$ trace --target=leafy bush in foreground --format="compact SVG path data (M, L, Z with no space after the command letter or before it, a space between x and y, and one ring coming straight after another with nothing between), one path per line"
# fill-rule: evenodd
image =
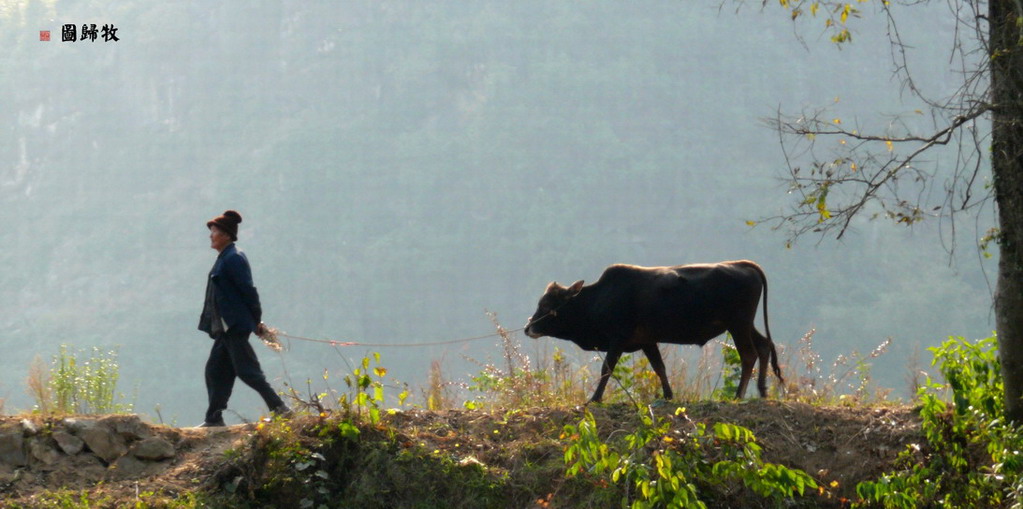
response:
M563 436L569 440L564 457L569 477L583 476L591 479L596 486L606 486L608 480L626 490L621 506L636 508L669 507L707 507L709 502L722 500L734 495L734 486L743 485L760 497L778 502L817 488L816 482L803 471L762 461L760 447L749 429L729 423L716 423L709 429L704 423L695 423L688 419L683 408L679 407L673 416L656 417L653 413L640 412L641 423L635 431L620 438L603 440L598 436L597 425L591 413L587 411L577 425L566 425Z
M1023 434L1017 426L1004 420L1003 386L997 353L997 341L995 336L974 342L952 337L939 347L930 349L934 352L934 365L939 365L947 386L929 381L918 391L921 406L922 428L927 441L926 445L911 444L898 458L895 471L884 475L876 481L860 483L857 488L861 506L880 506L889 508L942 507L1021 507L1023 488ZM950 391L952 402L948 403L940 397Z

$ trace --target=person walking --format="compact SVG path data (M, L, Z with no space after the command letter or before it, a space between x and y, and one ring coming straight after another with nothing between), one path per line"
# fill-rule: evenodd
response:
M208 277L205 300L198 328L214 340L205 369L205 379L208 395L208 407L201 427L225 426L222 413L226 409L236 377L257 391L273 414L287 416L292 412L268 383L249 340L250 333L263 334L267 328L261 321L262 310L257 290L253 283L250 265L245 254L235 246L241 216L237 211L229 210L207 222L211 247L219 253Z

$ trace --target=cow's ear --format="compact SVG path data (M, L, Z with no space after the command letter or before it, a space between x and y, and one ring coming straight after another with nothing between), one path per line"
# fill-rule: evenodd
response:
M568 288L569 292L573 294L576 294L580 292L584 284L584 280L580 280L578 281L577 281Z
M545 293L549 293L553 289L559 289L561 288L559 284L555 281L551 281L547 286L545 290Z

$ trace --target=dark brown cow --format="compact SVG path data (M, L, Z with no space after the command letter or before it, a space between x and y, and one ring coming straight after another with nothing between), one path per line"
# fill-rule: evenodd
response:
M761 397L766 397L766 368L769 360L776 376L783 382L768 324L766 276L760 266L751 261L742 260L708 264L683 265L668 267L645 267L616 264L607 268L596 283L585 287L581 280L566 288L554 282L550 282L524 332L532 338L549 336L572 341L584 349L607 352L598 386L590 401L600 402L611 373L623 352L643 351L661 381L665 400L673 397L657 343L703 345L726 331L730 332L741 359L742 369L736 397L742 399L758 357L761 365L757 385ZM753 325L762 292L764 299L765 338Z

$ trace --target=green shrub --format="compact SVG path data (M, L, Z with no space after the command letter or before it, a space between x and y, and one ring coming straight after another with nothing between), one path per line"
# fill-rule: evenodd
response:
M898 458L895 470L874 481L860 483L857 488L861 506L880 506L890 508L940 507L1018 507L1021 501L1023 462L1023 432L1004 420L1003 387L998 358L996 336L974 342L951 337L939 347L930 349L934 352L933 364L938 365L947 383L943 385L929 380L919 389L920 411L926 444L911 444ZM944 399L950 393L951 403Z
M29 385L34 388L30 391L36 399L36 408L43 413L53 412L65 414L95 414L126 413L132 411L132 404L117 402L124 397L116 392L119 375L116 349L105 353L96 347L92 348L88 358L81 361L81 352L73 352L68 345L61 344L58 354L53 357L48 380L40 382L41 373L30 376Z
M737 391L741 377L741 358L736 347L731 344L721 342L722 362L722 370L721 374L722 384L720 388L714 390L712 398L722 400L733 400ZM760 369L768 369L761 365Z
M652 412L639 411L640 423L635 431L620 437L600 438L594 416L588 410L578 424L565 426L563 435L568 441L564 455L568 477L585 477L591 479L595 486L617 485L626 492L621 501L623 507L641 508L662 507L708 507L708 503L715 506L735 496L734 487L741 484L758 496L778 503L817 488L816 482L803 471L765 462L761 459L761 449L750 429L732 424L718 422L708 429L707 425L690 421L680 406L673 415L656 417Z

